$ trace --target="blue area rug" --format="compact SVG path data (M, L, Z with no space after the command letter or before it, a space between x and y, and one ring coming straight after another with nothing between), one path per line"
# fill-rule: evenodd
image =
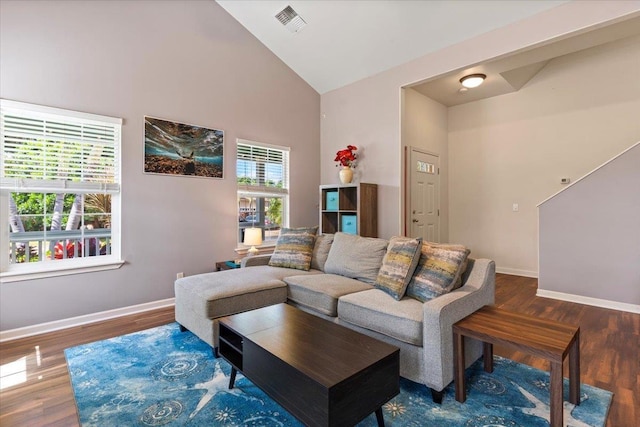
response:
M167 325L65 350L81 425L86 426L301 426L299 422L239 373L234 390L228 390L230 367L222 358L213 359L210 347L189 332L181 333L177 323ZM401 378L401 393L382 407L386 426L457 426L472 427L481 426L532 427L549 425L549 374L496 356L494 373L484 373L480 360L467 370L468 390L466 403L456 402L453 385L448 386L443 405L433 404L429 390L424 386ZM576 407L565 401L565 424L569 426L604 426L612 393L582 384L580 405ZM377 426L374 414L361 421L360 426ZM569 391L565 378L565 400Z

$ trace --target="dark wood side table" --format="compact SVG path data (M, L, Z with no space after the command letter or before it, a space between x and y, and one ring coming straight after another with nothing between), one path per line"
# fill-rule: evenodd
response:
M233 269L241 267L240 263L237 263L233 260L228 260L226 261L215 262L216 271L221 271Z
M465 367L464 337L476 338L484 343L484 371L493 373L493 344L516 349L550 361L550 423L552 427L563 426L563 360L569 355L569 401L576 405L580 405L579 327L504 310L493 306L486 306L453 325L455 372L455 388L456 400L462 403L466 400L465 379L464 371Z

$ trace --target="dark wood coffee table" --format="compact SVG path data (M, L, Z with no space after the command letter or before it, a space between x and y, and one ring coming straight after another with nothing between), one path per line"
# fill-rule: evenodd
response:
M236 374L238 370L304 424L310 426L353 426L375 411L379 426L384 426L381 406L399 393L399 352L398 348L300 310L286 304L280 304L225 317L220 319L219 352L232 366L229 388L233 387Z
M580 405L579 327L563 323L509 311L492 306L485 306L453 325L454 351L455 367L454 371L456 400L463 403L466 399L464 368L465 364L464 345L464 336L478 339L484 343L484 371L493 373L493 344L513 348L550 361L550 423L552 427L563 426L563 361L568 355L569 359L569 401L576 405Z

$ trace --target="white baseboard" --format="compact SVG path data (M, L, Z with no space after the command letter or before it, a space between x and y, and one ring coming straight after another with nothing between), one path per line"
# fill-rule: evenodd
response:
M640 314L640 305L619 302L577 295L570 294L554 291L544 290L538 289L536 294L537 296L583 304L633 313Z
M63 329L87 324L119 317L171 306L174 306L174 297L169 299L161 300L110 310L49 322L14 329L10 330L0 331L0 343L7 341L59 330Z
M496 272L499 273L511 275L521 276L533 278L538 278L538 272L534 271L515 269L504 267L496 267Z

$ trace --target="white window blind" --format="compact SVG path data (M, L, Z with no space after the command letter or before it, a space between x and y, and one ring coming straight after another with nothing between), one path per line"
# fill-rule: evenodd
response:
M270 195L280 195L288 193L289 183L288 171L289 155L289 149L285 147L276 147L264 144L254 143L244 143L238 142L237 147L237 165L238 191L244 195L256 197L264 197Z
M119 153L122 119L64 110L4 100L0 100L1 140L0 152L2 156L0 160L0 189L18 192L65 192L77 194L84 193L118 193L120 188Z

